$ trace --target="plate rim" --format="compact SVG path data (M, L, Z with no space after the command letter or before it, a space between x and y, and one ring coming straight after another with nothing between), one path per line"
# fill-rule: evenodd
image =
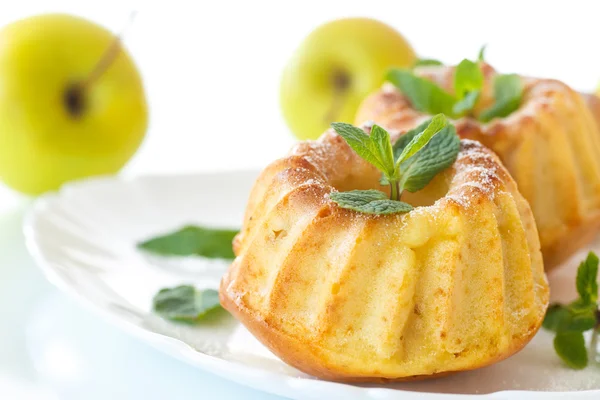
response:
M260 174L260 168L237 169L158 174L158 173L129 176L96 176L67 183L55 192L46 193L35 199L23 219L22 230L26 247L33 260L44 276L51 284L89 311L101 317L112 325L161 352L202 370L261 392L289 397L296 392L300 395L306 393L306 389L297 391L307 385L309 390L321 393L334 392L338 398L396 399L400 400L421 399L447 399L468 398L485 399L512 398L541 399L569 397L579 399L589 398L600 393L600 389L573 391L561 391L505 390L480 394L470 394L421 392L378 386L367 387L312 378L294 377L249 366L197 351L191 346L183 341L173 337L148 330L130 320L124 319L117 313L98 304L78 291L65 280L60 275L50 264L37 240L36 221L53 202L60 201L67 191L85 191L88 186L101 182L126 183L147 179L165 179L177 177L196 177L200 179L210 176L219 176L225 174ZM265 386L264 381L278 384ZM236 378L231 378L231 372L235 373ZM321 399L317 393L315 399Z

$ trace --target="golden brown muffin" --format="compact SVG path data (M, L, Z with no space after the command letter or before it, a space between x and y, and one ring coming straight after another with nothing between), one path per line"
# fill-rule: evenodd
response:
M600 98L596 95L594 94L582 93L581 94L584 98L586 101L599 128L600 128Z
M592 240L600 227L600 130L582 96L563 83L555 80L523 77L524 95L520 108L508 117L483 123L473 118L463 118L455 122L458 134L463 138L477 140L496 152L517 183L520 191L530 204L537 224L545 266L548 270L562 263L577 250ZM356 122L360 124L372 121L391 131L400 132L414 127L428 117L413 109L409 101L392 84L386 84L382 89L365 99L358 112ZM452 94L454 67L427 67L416 70L417 74L432 80ZM491 81L496 73L490 66L483 65L485 80L484 91L475 111L479 112L492 104Z
M548 287L543 267L538 236L531 210L497 156L477 142L462 139L460 152L454 165L438 175L422 191L402 197L416 208L406 214L372 215L341 208L328 197L334 191L379 188L380 173L354 153L340 136L330 130L318 140L298 144L287 157L274 162L262 172L251 193L242 230L234 242L236 258L220 283L221 304L241 321L261 342L290 365L320 378L342 381L380 381L422 378L485 366L510 356L526 345L540 327L548 302Z

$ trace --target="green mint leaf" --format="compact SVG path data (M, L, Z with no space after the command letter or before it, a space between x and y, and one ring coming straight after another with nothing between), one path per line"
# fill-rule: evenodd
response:
M396 161L396 164L399 165L414 155L427 145L432 138L444 128L448 126L449 122L443 114L438 114L432 118L426 128L421 132L415 135L407 145L403 149Z
M350 124L335 122L331 124L333 128L361 158L372 164L381 171L385 173L393 172L393 161L391 166L387 164L389 155L386 148L381 143L385 134L389 143L389 136L385 130L381 130L376 129L376 141L361 129Z
M480 49L478 53L478 59L477 57L478 62L484 62L485 60L485 53L487 45L488 44L484 44Z
M330 194L330 198L341 207L368 214L385 214L404 213L412 210L413 207L410 204L399 201L388 199L386 193L376 190L354 190L346 192L335 192Z
M547 311L543 324L544 328L557 332L554 342L555 351L565 363L572 368L579 369L584 368L588 362L588 356L585 346L583 332L593 329L593 335L592 346L595 347L596 338L598 334L598 290L597 277L599 260L595 253L590 252L585 260L580 265L577 272L576 285L580 298L565 306L554 304ZM592 355L596 351L594 347Z
M137 247L143 250L153 253L166 256L201 256L211 258L216 258L231 259L235 258L232 248L232 242L238 231L232 230L215 229L196 226L186 226L180 230L139 243Z
M542 325L545 329L556 332L563 326L567 324L570 317L569 310L565 306L558 304L553 304L549 306L547 311Z
M519 108L523 94L523 85L520 77L515 74L509 74L505 75L499 75L494 78L494 94L495 102L493 106L488 109L483 111L479 117L480 120L484 122L488 122L494 118L498 117L500 118L508 116Z
M330 198L338 203L338 199L345 199L341 200L346 204L353 206L360 206L370 202L379 200L388 199L387 195L383 192L378 190L371 189L369 190L354 190L346 192L333 192L330 194Z
M414 138L418 134L424 131L428 127L432 120L430 119L421 123L421 124L414 128L401 135L393 146L394 155L394 159L397 160L406 147Z
M596 324L596 306L578 307L573 305L565 306L558 304L553 304L548 309L543 322L543 328L556 332L583 332L594 328Z
M413 107L419 111L429 114L435 114L442 113L448 115L453 115L452 111L456 98L434 83L424 78L418 77L410 71L402 69L394 69L388 72L386 79L397 87L409 100Z
M444 64L440 61L435 59L419 59L413 64L413 68L425 66L441 66Z
M585 261L582 262L578 268L576 282L577 291L583 304L590 304L596 306L598 298L598 286L597 279L599 259L593 252L589 252Z
M155 312L166 319L183 322L194 322L199 320L213 310L220 308L219 296L218 291L212 289L198 290L192 286L188 285L183 285L172 288L161 289L153 298L153 308Z
M479 64L466 59L463 59L458 65L455 70L454 83L455 96L460 100L453 105L453 113L458 116L466 114L474 108L476 104L483 87L483 74L481 71Z
M559 332L566 331L584 332L594 328L597 322L596 317L596 307L590 307L586 310L582 310L578 312L572 309L569 310L570 314L569 319L564 321L564 325L559 327Z
M377 125L373 125L371 129L370 137L376 148L381 164L386 166L386 170L382 171L389 177L393 176L395 168L394 167L394 156L389 133L384 129Z
M463 59L457 66L455 70L454 81L455 96L459 99L463 99L469 92L480 91L483 87L484 77L479 65L476 63L466 59Z
M431 140L422 150L412 157L400 164L400 191L416 192L424 188L437 174L451 166L455 161L460 150L460 140L453 125L447 125L436 135Z
M588 363L588 356L583 335L581 332L559 332L554 339L554 346L555 350L561 359L570 367L574 369L582 369L586 367Z
M453 106L453 113L456 115L463 115L467 113L472 110L475 106L479 98L480 91L476 90L475 91L467 92L465 96Z

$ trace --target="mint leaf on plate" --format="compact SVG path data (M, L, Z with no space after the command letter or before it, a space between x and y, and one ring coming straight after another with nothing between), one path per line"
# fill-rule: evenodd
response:
M579 332L559 332L554 339L554 347L556 352L563 361L570 367L574 369L582 369L586 367L588 363L588 356L583 333Z
M598 300L598 288L597 279L599 259L593 252L589 252L585 261L581 263L577 271L576 284L577 291L583 304L596 304Z
M570 332L570 331L579 332L584 332L591 329L594 329L597 324L596 315L596 307L578 310L571 307L569 310L570 313L569 318L564 321L562 326L559 329L559 331Z
M211 258L216 258L231 259L235 258L232 248L232 242L238 231L234 230L216 229L190 225L174 232L138 243L137 247L145 251L166 256L201 256Z
M167 319L182 322L194 322L199 320L212 311L220 308L219 295L217 290L211 289L199 290L192 286L188 285L183 285L172 288L166 288L159 291L153 298L153 308L156 313Z
M330 194L330 198L341 207L369 214L391 214L408 212L413 208L410 204L395 200L388 199L386 193L376 190L354 190L346 192L335 192Z
M558 331L560 327L565 325L570 316L569 310L565 306L558 304L551 304L546 313L543 323L543 327L548 330L556 332Z
M599 258L591 251L585 260L578 267L576 282L579 298L567 305L554 304L549 307L543 322L543 328L556 332L556 336L554 340L554 346L557 353L570 368L580 369L587 365L588 359L583 333L592 329L591 353L595 359L597 351L597 343L600 332L600 311L597 304L598 296L598 288L597 279Z
M556 332L583 332L592 329L596 326L596 308L589 306L585 308L578 308L573 305L565 306L558 304L552 304L547 311L543 323L543 328Z

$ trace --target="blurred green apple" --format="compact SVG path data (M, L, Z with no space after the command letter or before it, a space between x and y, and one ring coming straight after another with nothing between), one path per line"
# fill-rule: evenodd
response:
M23 19L6 26L0 32L0 178L9 186L24 193L36 194L55 189L66 181L94 175L115 173L129 160L141 143L147 127L147 107L141 78L130 56L124 51L111 32L93 22L74 16L59 14L48 14ZM107 59L106 54L112 47L114 54Z
M317 28L302 43L284 70L280 90L280 101L284 117L291 131L300 139L313 139L319 136L335 121L352 123L360 102L383 83L387 70L392 67L409 67L417 60L414 51L402 35L388 25L376 20L365 18L349 18L332 21Z

